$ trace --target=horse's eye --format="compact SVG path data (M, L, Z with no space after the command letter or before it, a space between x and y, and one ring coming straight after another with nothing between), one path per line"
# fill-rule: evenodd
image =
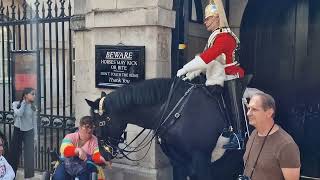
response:
M94 113L98 113L99 111L100 110L96 109L95 108Z

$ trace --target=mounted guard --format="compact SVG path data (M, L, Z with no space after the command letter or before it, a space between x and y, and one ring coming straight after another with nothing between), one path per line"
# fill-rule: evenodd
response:
M242 149L241 139L242 129L241 124L245 122L241 119L242 105L241 100L245 86L242 86L244 78L244 71L236 61L236 51L239 46L239 40L231 31L227 23L221 0L215 0L208 5L206 9L205 24L208 30L213 32L204 51L176 73L180 77L185 75L184 80L191 80L202 73L207 76L205 85L192 83L183 81L179 78L165 79L152 79L122 87L105 96L103 95L94 101L86 100L91 109L91 113L97 121L97 136L99 140L100 152L111 152L113 159L117 156L128 157L127 153L137 152L141 147L130 150L130 143L125 145L125 148L120 148L121 137L129 123L153 130L151 140L157 137L161 148L168 157L173 168L173 179L178 180L190 177L203 180L220 179L215 177L224 177L221 179L235 179L234 172L242 170L242 158L237 151L233 152L237 158L233 158L234 169L228 162L227 174L220 174L219 168L209 161L212 150L221 156L214 155L214 160L218 159L223 155L222 151L226 151L221 147ZM229 103L224 103L223 95L231 97ZM231 134L237 139L235 143L229 143ZM230 110L232 115L229 120L225 109ZM235 126L236 133L232 130ZM148 140L147 145L152 142ZM225 126L227 130L223 132Z
M242 98L249 79L244 77L245 72L240 66L237 60L238 56L237 56L240 46L240 42L236 35L230 30L227 20L222 1L220 0L210 0L205 9L205 16L204 23L208 31L212 31L204 51L186 64L177 73L177 77L185 76L183 80L191 80L203 73L206 75L206 86L211 86L217 89L225 87L224 94L225 110L230 113L226 113L229 125L228 130L223 133L225 137L220 137L217 146L222 146L226 149L241 149L243 146L243 135L244 130L242 126L245 116L243 113L243 109ZM230 142L228 137L231 133L233 135Z

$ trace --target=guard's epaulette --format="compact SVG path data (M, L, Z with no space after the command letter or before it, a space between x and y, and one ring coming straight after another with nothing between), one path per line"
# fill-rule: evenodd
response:
M236 41L237 45L238 48L240 44L240 42L237 36L233 33L229 27L221 27L223 28L219 28L212 32L212 33L208 39L208 41L206 45L204 50L205 50L211 47L215 40L218 34L223 33L228 33L233 36L233 37Z

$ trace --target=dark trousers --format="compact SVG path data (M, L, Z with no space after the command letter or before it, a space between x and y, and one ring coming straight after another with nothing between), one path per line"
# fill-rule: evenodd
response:
M8 159L9 163L12 167L15 173L16 173L18 167L19 161L22 151L22 144L23 142L24 152L24 174L25 178L29 178L34 177L34 131L33 129L28 131L21 131L19 128L15 127L14 128L12 140L10 144Z
M65 171L65 168L64 163L60 163L55 170L54 174L52 178L52 180L73 180L74 178ZM79 180L89 180L92 172L97 172L97 168L93 165L89 164L87 164L87 171L83 173L78 176Z

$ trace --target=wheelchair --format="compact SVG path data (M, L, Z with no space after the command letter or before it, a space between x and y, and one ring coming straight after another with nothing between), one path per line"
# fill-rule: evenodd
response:
M52 180L52 178L58 165L64 161L59 155L56 151L51 151L50 153L51 159L51 163L50 163L52 171L47 171L43 172L41 180ZM89 175L89 180L98 180L98 173L96 172L91 172L90 177ZM87 161L86 159L86 163L89 163L94 165L101 166L96 164L92 161L91 157L90 156ZM76 176L73 176L75 177L71 177L75 180L79 180L80 179ZM97 171L99 171L99 168L97 168Z

